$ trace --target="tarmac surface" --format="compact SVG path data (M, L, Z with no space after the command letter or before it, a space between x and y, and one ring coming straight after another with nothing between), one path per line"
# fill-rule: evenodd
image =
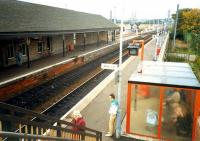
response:
M86 123L87 127L95 129L103 132L103 141L119 141L117 140L124 141L122 140L127 141L131 140L132 141L137 140L135 139L127 138L122 136L120 139L116 139L115 135L112 137L105 137L106 132L107 134L109 117L108 110L110 105L109 96L112 92L113 93L117 96L117 85L115 81L114 77L110 76L107 77L108 84L104 87L102 83L99 84L101 89L98 91L96 91L100 93L93 99L93 101L88 104L81 112L86 121ZM138 65L140 61L140 58L138 57L131 56L128 60L123 63L122 68L122 92L123 90L121 97L121 117L122 121L125 116L126 111L126 101L127 89L128 79L132 73L136 70ZM156 40L154 39L145 45L144 58L144 60L152 60L155 53ZM123 133L124 131L124 127L122 127ZM108 78L111 77L113 78Z

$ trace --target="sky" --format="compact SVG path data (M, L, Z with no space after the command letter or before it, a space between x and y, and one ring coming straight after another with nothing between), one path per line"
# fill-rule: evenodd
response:
M72 10L89 13L101 15L107 18L110 18L110 11L112 11L112 17L120 19L122 18L126 20L132 18L130 17L135 17L138 19L150 19L167 18L168 16L168 12L170 9L170 14L175 13L177 5L178 3L180 8L180 9L185 8L200 8L200 0L22 0L20 1L25 1L33 3L35 3L52 6L56 7L65 8Z

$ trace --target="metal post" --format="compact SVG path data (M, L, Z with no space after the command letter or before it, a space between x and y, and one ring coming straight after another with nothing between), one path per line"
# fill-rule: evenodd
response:
M121 135L121 106L120 108L121 101L122 87L121 82L122 84L122 74L121 70L122 60L122 55L123 39L123 14L121 20L120 36L120 45L119 60L119 64L118 73L119 77L118 88L118 101L119 111L117 115L117 123L116 128L117 126L116 131L116 136L118 139Z
M26 39L26 43L27 57L27 65L29 69L30 67L30 55L29 50L30 42L30 38L28 38Z
M115 42L116 38L116 36L115 38L116 34L115 29L113 32L113 37Z
M64 33L62 37L63 43L63 57L65 57L65 38Z
M86 38L86 33L84 33L84 50L85 50Z
M168 10L168 14L167 25L167 32L169 29L169 24L170 20L169 22L170 16L170 10Z
M76 33L73 33L73 42L75 48L76 45Z
M174 32L173 43L173 47L175 47L176 43L175 45L176 32L178 19L178 15L179 5L178 3L177 5L176 18L174 28Z
M158 31L158 27L157 25L157 30L156 41L156 45L154 57L154 61L157 61L157 50L159 42L159 35Z
M27 50L27 65L29 69L30 67L30 57L29 50L29 46L28 45L26 46Z
M108 43L108 30L107 32L107 45Z
M99 32L97 32L97 46L99 46Z

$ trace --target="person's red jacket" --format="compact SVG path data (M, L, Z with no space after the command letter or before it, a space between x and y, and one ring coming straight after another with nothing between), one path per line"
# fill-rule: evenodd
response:
M79 118L75 119L77 120L73 119L72 122L74 124L80 126L85 127L86 124L84 119L81 117ZM84 131L84 130L77 127L73 127L73 131Z

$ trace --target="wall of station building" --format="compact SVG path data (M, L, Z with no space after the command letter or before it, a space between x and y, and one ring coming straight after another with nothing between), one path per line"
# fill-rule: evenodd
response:
M30 61L36 60L41 58L55 54L61 54L63 51L63 35L56 35L54 36L44 36L32 38L30 38L29 52L30 56ZM0 43L0 68L6 67L9 66L16 64L16 55L19 49L19 44L26 44L25 39L14 39L14 41L5 41L7 42L2 44L2 40ZM98 32L88 32L90 33L86 33L85 43L86 47L88 45L97 44L98 40ZM64 35L64 47L65 53L68 52L68 46L74 44L73 34L68 34ZM76 45L74 49L76 51L76 47L80 47L84 46L84 33L76 33ZM109 31L102 31L100 32L99 33L99 43L103 43L107 42L107 32ZM13 57L8 58L8 45L10 45L11 43L14 47L14 50ZM27 62L27 57L25 53L23 56L22 54L22 63ZM38 43L42 41L42 51L38 51ZM111 39L110 34L109 35L108 39L110 40Z

